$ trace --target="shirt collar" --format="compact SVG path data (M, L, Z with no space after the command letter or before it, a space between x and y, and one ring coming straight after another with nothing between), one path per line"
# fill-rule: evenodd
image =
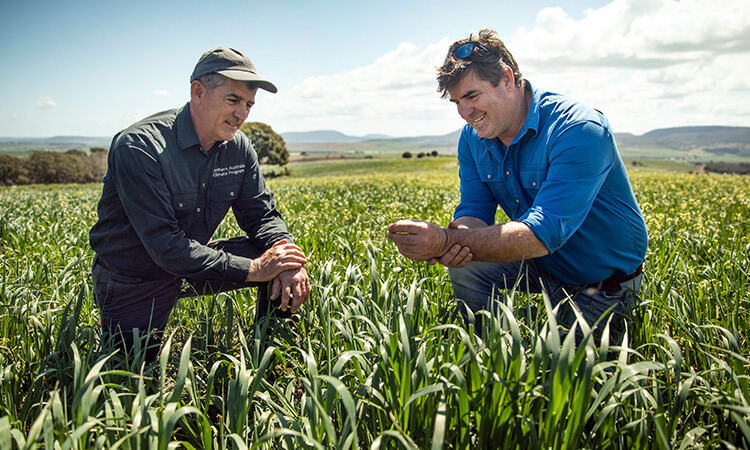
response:
M538 132L540 118L539 111L541 95L540 91L533 86L528 80L525 80L526 89L530 91L532 96L531 103L523 126L519 133L514 138L510 145L512 145L518 142L530 131L534 137ZM503 147L496 138L480 138L486 147L493 148L493 149ZM476 132L472 127L472 131L476 134Z
M511 143L511 145L520 141L527 133L531 132L533 137L538 133L540 117L539 116L540 92L527 80L525 81L526 87L525 87L531 94L531 103L523 126L520 132L516 136Z
M176 130L178 146L182 150L195 146L200 146L200 141L195 130L189 108L190 103L188 102L178 113L176 120Z

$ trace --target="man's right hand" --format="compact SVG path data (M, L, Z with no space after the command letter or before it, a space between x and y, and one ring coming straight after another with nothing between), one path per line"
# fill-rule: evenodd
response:
M251 282L261 282L270 281L276 278L283 272L301 268L307 263L307 259L301 248L285 240L282 240L277 242L260 256L252 261L248 273L246 281Z
M417 261L425 261L432 266L439 263L448 267L462 267L472 260L473 255L468 247L455 244L449 245L447 230L427 222L410 220L401 220L388 226L388 236L397 246L400 253L410 259ZM450 222L448 229L468 228L457 222Z

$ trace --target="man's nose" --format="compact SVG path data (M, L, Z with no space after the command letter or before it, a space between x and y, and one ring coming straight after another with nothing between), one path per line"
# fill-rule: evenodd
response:
M243 120L247 118L249 114L250 108L244 105L239 105L236 109L235 107L234 113L236 117Z
M464 105L460 104L457 106L459 115L463 118L467 120L471 115L473 111L474 108L468 105Z

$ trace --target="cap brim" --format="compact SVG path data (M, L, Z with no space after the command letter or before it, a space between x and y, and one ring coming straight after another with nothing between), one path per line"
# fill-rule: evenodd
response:
M267 80L262 78L257 75L247 71L237 70L233 70L222 70L215 72L232 79L242 81L251 81L257 84L261 88L267 91L272 93L276 93L277 89L275 85Z

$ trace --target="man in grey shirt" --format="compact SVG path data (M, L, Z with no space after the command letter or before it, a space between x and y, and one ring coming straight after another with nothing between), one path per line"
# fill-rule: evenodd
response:
M129 347L133 345L134 329L154 334L147 357L155 360L159 341L172 309L180 297L210 294L245 287L258 286L258 318L269 310L269 298L279 298L280 310L295 312L308 301L310 285L305 266L307 260L303 251L293 243L260 170L257 155L247 137L238 131L254 103L258 88L274 93L278 91L272 83L260 77L251 61L239 51L222 47L203 53L190 78L191 101L181 108L162 112L141 120L115 136L110 147L108 167L98 208L99 219L90 231L90 245L96 253L92 270L95 296L100 312L104 338L114 336ZM209 241L231 207L240 228L248 235Z

